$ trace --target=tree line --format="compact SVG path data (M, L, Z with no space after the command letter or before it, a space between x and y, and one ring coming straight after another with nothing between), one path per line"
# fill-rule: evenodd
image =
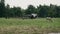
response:
M15 7L15 5L12 9L8 3L5 7L5 2L6 1L2 0L0 2L0 17L21 17L28 14L35 13L39 16L37 17L60 17L60 6L55 5L51 4L50 5L50 6L45 5L41 5L37 6L37 8L32 5L29 5L27 9L23 9L20 7Z

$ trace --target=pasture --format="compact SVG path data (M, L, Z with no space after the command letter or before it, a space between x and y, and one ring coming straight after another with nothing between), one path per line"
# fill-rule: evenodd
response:
M60 18L52 18L53 20L53 22L51 22L47 20L45 19L47 18L43 18L31 19L26 19L22 20L24 19L15 18L11 18L7 19L3 18L0 18L0 34L47 34L51 32L56 32L54 33L59 32L60 32Z

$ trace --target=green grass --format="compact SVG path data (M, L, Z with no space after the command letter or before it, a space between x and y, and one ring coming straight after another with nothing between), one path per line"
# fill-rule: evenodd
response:
M7 19L3 18L0 18L0 34L45 34L49 32L60 32L60 18L53 18L53 22L51 22L47 20L45 19L47 18L43 18L33 19L26 19L22 20L24 19L14 18Z

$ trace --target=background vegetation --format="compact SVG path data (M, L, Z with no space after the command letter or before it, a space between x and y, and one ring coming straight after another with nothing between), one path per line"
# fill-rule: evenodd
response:
M10 8L10 5L8 3L6 7L5 5L5 1L3 0L1 0L0 5L0 17L22 17L24 15L34 13L38 14L38 17L49 17L47 16L52 17L60 17L60 6L55 5L51 4L49 5L51 6L43 5L44 6L40 5L36 7L38 8L36 8L32 5L29 5L27 9L23 9L20 7L16 7Z

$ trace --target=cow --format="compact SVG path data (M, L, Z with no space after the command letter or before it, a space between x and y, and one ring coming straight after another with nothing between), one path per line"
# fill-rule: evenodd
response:
M31 19L33 19L37 18L37 14L31 14L30 18L31 16Z
M53 22L52 18L50 17L46 17L46 20L50 21L48 22Z
M37 14L31 13L33 14L29 14L23 15L23 17L21 18L26 19L33 19L37 18Z

